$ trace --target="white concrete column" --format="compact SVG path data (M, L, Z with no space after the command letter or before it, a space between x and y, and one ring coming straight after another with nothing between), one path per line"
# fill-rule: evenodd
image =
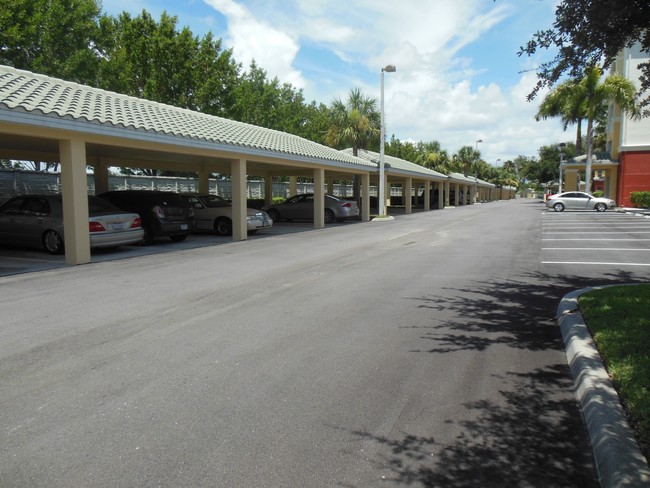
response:
M424 183L424 190L423 194L424 204L424 208L425 212L430 210L431 190L431 183L427 179Z
M267 205L272 203L273 195L273 177L270 175L266 175L264 178L264 200Z
M361 211L361 217L363 222L368 222L370 219L370 173L364 173L361 177L361 195L362 199L361 202L362 206Z
M198 173L198 192L204 194L209 192L209 177L210 173L208 169L204 169Z
M446 190L446 182L442 181L439 181L437 185L438 187L438 209L443 209L444 207L444 201Z
M405 206L405 213L408 214L412 213L412 191L413 181L411 177L406 177L403 186L403 198Z
M450 206L450 183L447 179L444 183L444 206Z
M95 187L95 196L105 192L109 191L109 178L108 163L106 162L100 157L98 161L95 165L93 169L93 176Z
M67 264L82 264L91 262L89 227L88 192L86 170L86 152L85 143L82 139L59 140L59 147L61 163L61 176L63 205L65 260Z
M324 179L324 169L318 168L313 170L314 202L314 228L318 229L326 227L324 217L325 207L324 198L325 200Z
M335 194L334 193L334 180L333 176L329 175L331 176L327 177L327 193L331 195Z
M454 186L455 190L454 201L454 206L458 207L459 206L460 198L460 184L456 183Z
M247 201L246 161L245 159L231 160L232 208L233 241L238 241L247 240L247 235L246 217Z
M289 192L290 196L293 196L297 194L297 179L294 175L289 178Z

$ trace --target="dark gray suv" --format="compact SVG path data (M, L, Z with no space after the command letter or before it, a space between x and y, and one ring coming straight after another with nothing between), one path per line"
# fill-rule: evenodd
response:
M139 190L124 190L120 191L111 191L98 195L121 209L139 213L141 217L144 231L144 244L151 244L156 237L167 236L176 242L184 241L191 231L193 222L193 211L187 202L178 194L171 192Z

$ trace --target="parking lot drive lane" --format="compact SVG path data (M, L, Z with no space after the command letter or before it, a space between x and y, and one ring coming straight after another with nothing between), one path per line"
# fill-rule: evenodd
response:
M618 277L574 270L561 276L545 274L541 246L543 207L538 201L512 201L400 216L396 221L352 224L215 246L0 278L2 317L0 332L0 486L191 486L220 487L337 486L374 487L382 483L399 486L597 486L592 456L575 398L554 313L559 299L571 289ZM647 269L626 269L626 278L647 278Z

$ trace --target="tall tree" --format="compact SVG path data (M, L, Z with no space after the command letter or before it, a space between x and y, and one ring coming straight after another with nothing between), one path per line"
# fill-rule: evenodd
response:
M95 81L98 58L98 24L100 16L100 2L93 0L1 0L0 5L0 63L23 69L82 83L91 83Z
M325 137L326 145L340 149L351 146L355 157L360 149L366 149L372 141L380 137L380 114L376 108L376 99L364 96L359 88L351 89L345 102L338 98L333 101L330 108L331 125ZM353 196L356 201L360 201L359 178L354 174L353 187Z
M592 179L592 160L594 137L594 123L605 105L611 102L616 103L628 116L637 117L641 113L636 97L636 89L633 83L619 75L610 75L601 84L602 71L596 67L587 69L583 78L575 85L580 97L585 100L585 110L587 120L585 186L585 191L590 192Z
M458 151L453 157L457 165L461 170L466 177L473 173L473 169L475 169L475 165L480 157L480 152L470 146L462 146Z
M380 133L380 115L376 108L376 99L364 96L360 88L352 88L345 103L339 98L333 101L330 108L331 125L325 137L325 143L331 147L339 148L352 147L354 156L358 154L358 149L366 149L371 141L379 137Z
M532 55L543 49L550 49L558 52L552 60L541 65L538 71L538 83L528 99L533 98L542 87L554 85L563 76L567 75L572 78L580 78L588 67L602 64L602 69L608 69L622 49L638 42L643 52L650 53L650 3L646 0L626 0L625 2L608 0L562 0L556 8L556 18L552 29L538 31L526 45L520 48L519 54ZM650 62L645 61L638 66L642 70L641 87L644 92L650 88ZM650 96L641 102L643 107L650 107Z
M540 105L538 112L535 117L537 121L553 117L560 117L565 131L569 125L576 124L576 137L575 146L578 155L582 154L582 122L586 117L586 101L584 98L584 92L577 87L579 80L572 79L562 83L553 90L548 93Z

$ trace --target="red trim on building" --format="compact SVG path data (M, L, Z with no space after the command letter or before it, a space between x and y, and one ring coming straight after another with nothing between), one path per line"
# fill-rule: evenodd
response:
M630 193L638 191L650 191L650 152L644 151L642 152L623 152L619 153L620 162L618 180L618 193L617 204L620 206L631 207Z

